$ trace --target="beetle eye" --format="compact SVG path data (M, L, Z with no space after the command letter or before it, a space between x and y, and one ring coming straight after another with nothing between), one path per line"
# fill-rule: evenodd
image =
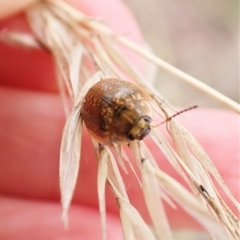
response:
M144 130L141 134L139 138L139 140L141 140L150 133L150 128L148 128L144 129Z
M144 121L148 123L152 122L152 119L148 116L144 115L146 116L143 116Z
M130 134L127 136L130 141L131 141L135 140L134 136L131 134Z

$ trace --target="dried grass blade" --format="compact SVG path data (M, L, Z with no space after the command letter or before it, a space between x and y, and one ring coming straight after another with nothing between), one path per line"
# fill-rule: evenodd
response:
M146 163L144 166L143 162L148 161L149 165L150 163L149 158L146 158L146 153L150 158L154 158L152 156L143 142L139 141L135 141L133 144L135 153L138 158L137 161L139 166L142 174L142 183L144 196L146 204L154 226L156 228L155 231L159 239L171 239L171 233L167 218L162 203L162 201L159 196L166 200L171 206L175 207L173 203L167 195L162 191L160 193L160 189L154 176L148 169ZM154 159L152 159L151 165L155 168L159 168Z
M189 180L185 173L182 169L177 160L176 157L177 154L164 137L161 133L162 132L157 131L154 129L152 129L150 135L153 140L155 143L166 157L167 159L176 171L177 173L181 175L181 176L186 182L186 183L190 184Z
M122 169L126 174L128 173L127 169L123 160L122 153L122 151L121 146L114 143L112 143L112 148L111 148L113 152L114 152L118 163Z
M134 230L132 225L131 220L127 214L125 213L127 212L122 211L122 209L119 203L119 199L122 198L123 198L120 192L118 191L117 186L115 186L113 182L112 182L110 177L108 177L108 181L113 191L118 202L119 209L120 213L120 217L122 225L122 227L124 238L126 240L136 240ZM129 202L127 198L126 200L128 202Z
M143 151L145 158L145 159L149 160L154 167L159 168L157 163L156 161L147 147L144 142L139 142L139 144L141 147ZM169 197L164 191L161 191L161 198L165 200L172 208L176 209L176 206Z
M67 3L64 1L48 0L44 0L46 3L53 7L53 10L60 10L58 9L64 10L65 13L67 13L67 17L74 20L75 21L82 22L86 21L86 19L90 20L94 19L93 18L86 15L82 13L78 10L71 6Z
M80 78L79 80L80 74L80 69L83 53L84 49L82 45L78 43L75 43L70 50L71 50L69 57L69 73L71 84L73 90L74 100L78 94L79 88Z
M152 240L156 240L152 232L149 227L143 220L137 210L130 204L129 200L123 197L116 187L112 181L108 178L109 183L116 197L120 210L121 221L127 221L124 223L122 223L124 227L123 231L125 231L123 236L130 237L125 239L126 240L133 239ZM130 225L125 225L128 223Z
M68 222L67 216L69 207L72 199L75 187L79 169L80 156L81 148L82 126L82 121L78 120L71 139L68 138L69 125L71 124L71 119L72 115L71 114L66 123L63 131L63 135L61 144L60 155L60 182L61 200L63 211L62 216L65 226L67 226ZM68 147L69 140L72 144Z
M95 73L85 84L82 89L79 93L76 99L72 112L68 118L64 127L61 145L60 154L60 187L62 202L63 209L63 213L62 218L66 226L67 222L67 214L72 198L76 183L78 173L79 169L80 153L81 149L82 125L82 120L80 116L80 112L82 103L85 96L90 87L96 82L100 80L100 72Z
M120 208L120 215L123 221L125 220L128 222L130 221L133 225L133 227L125 225L127 224L123 222L123 226L124 236L128 239L136 239L132 237L137 233L139 235L137 239L152 239L150 238L145 238L145 236L153 236L150 229L147 226L144 222L135 208L129 203L126 191L120 186L124 186L120 175L118 171L117 166L114 159L111 159L111 165L108 170L112 169L113 172L109 171L108 179L109 182L115 194L119 204ZM134 216L130 216L131 214L135 215L136 219L134 219ZM123 201L127 203L121 204L121 203ZM111 154L109 151L110 155L110 158L112 158ZM133 234L134 231L134 235Z
M223 200L217 191L215 187L211 181L212 185L210 187L210 192L209 189L202 186L200 186L200 192L202 192L202 195L206 200L211 208L212 211L214 211L228 230L232 235L233 236L237 237L237 240L240 236L240 226L238 218L236 217Z
M68 95L66 91L64 82L63 77L61 74L60 70L58 66L58 63L55 63L55 69L57 81L58 86L59 90L59 92L63 105L63 107L66 119L69 115L71 111L70 108L70 107L68 103Z
M144 196L147 207L153 223L157 238L162 239L171 240L172 236L169 224L167 220L167 217L163 207L161 198L159 196L159 187L158 187L156 179L152 171L149 171L149 166L150 162L148 160L144 160L144 162L141 169L142 175L142 183Z
M159 138L163 140L163 142L161 141L159 144L161 143L161 142L164 143L166 145L166 149L169 151L171 156L176 158L177 159L178 163L176 164L180 163L181 167L185 170L187 174L187 175L186 175L178 165L177 172L180 173L184 173L182 176L186 181L190 187L191 189L192 185L192 182L195 186L199 186L198 182L194 175L185 163L175 151L173 148L162 135L161 138ZM188 178L187 177L188 174L189 178L190 176L191 181L190 182ZM176 160L174 160L174 164L176 161ZM174 168L174 165L173 166Z
M174 119L171 122L171 133L175 143L182 156L185 160L189 166L192 172L193 172L194 178L198 177L198 182L200 182L200 186L204 181L204 185L207 186L207 195L205 189L203 192L198 184L194 183L198 190L208 203L211 208L222 221L229 231L232 232L231 227L229 221L232 217L229 216L225 210L224 205L222 205L217 196L218 194L214 191L216 191L214 186L207 172L208 169L212 162L206 162L204 165L203 156L197 154L197 160L195 157L196 155L194 151L195 156L191 156L191 154L186 147L185 141L186 141L183 131L178 123ZM189 144L193 144L192 148L196 148L195 141L192 136ZM190 138L190 134L188 132L189 136Z
M69 67L68 65L69 53L72 46L73 34L67 29L65 25L60 22L55 17L49 10L48 8L44 7L44 4L36 3L33 7L29 8L29 9L26 13L28 21L34 33L45 47L50 50L54 57L58 71L61 75L61 78L57 78L61 80L63 79L66 87L70 96L72 96L72 90L71 85L69 81Z
M107 239L106 230L106 213L105 194L105 187L107 179L108 165L108 155L105 149L104 148L99 150L98 172L97 180L97 184L99 204L100 215L101 219L102 231L102 239L105 240Z
M125 173L129 173L128 172L123 161L123 159L126 161L132 171L132 172L135 176L140 186L141 186L141 182L134 168L134 167L128 157L123 148L119 145L113 144L114 148L114 152L115 151L117 155L117 159L120 165L123 169Z
M138 182L140 187L142 187L142 185L138 175L137 172L136 172L134 167L132 163L129 159L123 148L124 147L118 146L120 147L121 155L126 162L127 162L129 166L132 171L132 172L135 176Z
M3 29L5 30L0 31L0 41L2 41L11 45L17 46L30 48L39 49L43 48L43 44L42 46L40 43L33 35L16 32L7 30L8 29Z
M106 149L108 153L109 158L108 165L109 163L108 170L108 177L110 180L121 194L124 198L128 200L128 196L123 182L122 177L120 173L115 159L112 153L108 147L106 147Z
M143 79L143 77L139 71L137 70L135 66L128 61L127 60L122 54L121 50L115 45L117 44L112 43L111 38L107 37L101 36L102 44L103 47L106 52L111 60L119 67L126 72L130 76L134 79Z
M221 240L227 239L228 234L227 233L219 223L217 219L203 206L199 200L198 200L180 184L175 180L162 171L158 169L153 168L149 165L149 171L153 171L152 172L156 177L159 180L160 184L164 186L164 188L173 199L187 212L192 216L214 235L218 237L217 239L223 239Z
M95 55L97 56L101 63L101 65L105 64L112 73L112 74L121 79L123 79L123 78L122 74L119 73L119 69L116 66L116 65L111 59L107 53L106 50L102 44L102 42L97 38L95 38L92 40L94 45Z
M122 227L124 238L124 240L136 240L133 227L131 223L131 221L126 213L120 209L120 216Z
M123 198L119 198L118 201L119 207L120 205L120 210L130 221L132 225L136 238L136 239L149 240L156 240L153 234L148 225L144 222L142 218L136 209L128 202Z
M229 190L221 176L211 160L207 154L194 137L183 127L178 124L178 128L181 128L182 133L185 141L186 141L187 145L191 151L197 158L201 165L211 173L217 181L218 183L226 193L229 198L240 211L240 203L235 199L230 190ZM176 125L177 123L173 121L173 123L171 120L171 124L174 124L173 127L177 127Z

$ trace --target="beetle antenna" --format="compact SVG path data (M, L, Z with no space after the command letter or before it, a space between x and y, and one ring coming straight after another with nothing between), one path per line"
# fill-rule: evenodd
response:
M195 105L193 106L192 106L188 108L182 110L174 114L166 119L162 122L154 126L155 127L156 127L165 123L166 122L170 121L171 119L183 113L196 108L199 106Z

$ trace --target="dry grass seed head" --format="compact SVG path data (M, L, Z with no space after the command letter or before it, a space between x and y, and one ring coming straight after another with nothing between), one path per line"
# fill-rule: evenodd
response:
M163 97L144 81L144 76L127 60L119 49L117 42L121 43L145 57L156 64L223 102L239 113L240 109L237 104L201 83L197 80L175 68L153 55L138 47L122 36L118 36L100 22L79 12L62 1L46 0L37 3L26 11L29 23L37 39L37 43L49 50L54 57L60 90L65 103L68 94L72 99L73 106L70 114L66 103L66 112L68 116L63 133L60 158L60 182L64 221L67 222L67 214L73 194L76 182L79 166L82 130L81 107L87 92L95 83L109 76L114 77L128 76L142 86L166 117L170 116L172 107ZM238 220L226 206L209 177L210 172L235 205L239 208L239 204L234 198L209 158L190 133L181 126L174 120L170 120L170 134L174 140L178 153L174 151L170 145L157 129L153 129L150 135L179 174L187 181L190 186L194 186L203 197L199 202L199 195L195 196L166 174L161 171L151 153L144 144L136 141L131 144L134 155L141 172L141 179L145 198L156 233L156 237L129 201L115 158L111 151L117 148L113 146L107 146L97 147L99 167L98 174L98 190L100 210L103 232L102 237L106 239L105 185L107 181L115 194L119 207L125 239L156 239L161 238L168 239L172 238L168 224L160 198L166 199L171 205L172 199L185 209L188 213L198 220L211 234L219 239L237 239L239 235L239 227ZM126 158L121 146L118 146L117 153ZM14 36L14 41L21 43L20 36ZM21 42L30 47L36 45L27 43L29 39ZM122 159L117 159L120 164ZM208 211L209 207L213 211Z

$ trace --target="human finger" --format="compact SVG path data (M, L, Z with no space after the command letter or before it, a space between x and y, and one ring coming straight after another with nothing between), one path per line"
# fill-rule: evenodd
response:
M0 83L8 86L24 88L43 91L57 91L58 87L56 83L55 72L55 68L53 64L53 60L50 54L42 50L29 49L11 46L0 41ZM140 45L144 45L144 42L138 26L134 18L131 13L121 0L105 0L104 2L95 0L91 1L83 0L72 0L68 2L81 11L91 16L101 18L108 23L109 26L118 34L128 34L125 36ZM0 21L0 31L5 29L5 30L29 33L30 31L29 27L23 14L20 13L16 16ZM131 51L124 49L124 51L129 60L135 63L138 68L144 71L145 65L142 59Z
M12 15L23 10L34 2L36 2L36 0L25 0L19 1L13 0L3 1L5 0L0 0L0 19L2 19Z
M11 239L11 240L38 239L46 239L50 240L59 239L63 239L67 240L74 239L90 240L101 239L101 223L98 209L87 206L72 205L69 214L69 220L68 229L65 229L62 221L60 220L61 216L61 205L57 202L32 200L32 201L20 198L0 197L0 236L2 240ZM115 215L107 214L107 236L111 239L123 239L121 225L118 218Z

